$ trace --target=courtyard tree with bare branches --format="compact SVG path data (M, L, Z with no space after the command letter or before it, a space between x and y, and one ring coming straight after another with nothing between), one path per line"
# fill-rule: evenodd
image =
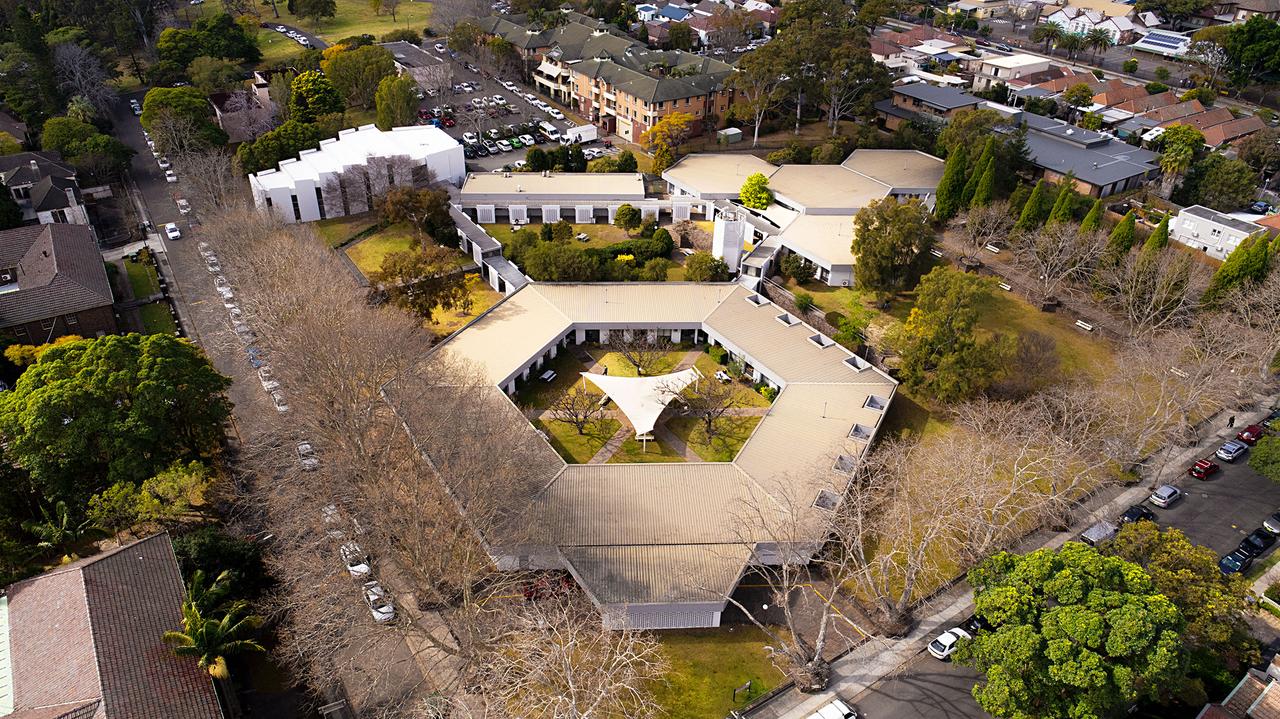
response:
M603 416L603 408L600 395L585 388L581 382L576 382L571 389L559 395L547 408L552 418L573 427L579 435L585 434L587 427Z

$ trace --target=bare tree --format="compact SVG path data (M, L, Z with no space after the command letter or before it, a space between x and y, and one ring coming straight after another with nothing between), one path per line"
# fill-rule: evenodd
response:
M1280 355L1280 269L1273 269L1262 282L1251 282L1240 285L1228 292L1218 303L1224 314L1234 317L1238 334L1249 335L1248 341L1257 347L1261 361L1257 365L1258 374L1268 378L1272 372L1274 358Z
M224 116L229 115L234 116L236 122L245 136L250 139L254 139L276 127L278 123L276 114L271 108L263 106L252 93L247 90L238 90L231 93L224 104Z
M456 24L464 20L483 18L491 13L491 9L488 3L483 0L443 0L432 5L431 26L442 35L448 34Z
M651 374L656 364L674 349L671 343L665 336L651 330L631 330L629 331L612 331L609 335L609 349L618 353L632 365L640 376Z
M1015 223L1015 219L1011 214L1008 202L1001 200L986 205L970 207L951 221L949 227L961 234L970 258L975 257L986 245L996 241L1003 241L1008 239Z
M554 419L574 427L579 435L584 434L587 426L603 416L603 408L600 394L586 390L579 381L567 392L562 393L548 406L548 411Z
M1059 297L1088 275L1106 247L1106 237L1100 232L1080 232L1079 227L1071 223L1051 223L1033 231L1015 236L1012 249L1015 265L1035 282L1038 302L1043 303Z
M175 154L173 160L191 199L206 208L228 209L248 202L247 188L243 176L236 171L231 153L224 146Z
M707 438L715 438L722 429L720 420L744 405L738 389L733 383L721 382L713 378L702 377L693 384L675 393L676 397L675 402L676 412L684 416L695 418L701 422Z
M1172 248L1156 252L1132 252L1116 265L1101 268L1097 276L1098 287L1106 294L1106 304L1123 319L1131 334L1139 336L1186 324L1199 308L1209 277L1208 271L1187 253Z
M98 117L107 117L117 97L117 92L108 84L111 78L99 59L91 50L74 43L69 42L56 45L53 49L54 70L59 82L70 94L82 97L92 106Z

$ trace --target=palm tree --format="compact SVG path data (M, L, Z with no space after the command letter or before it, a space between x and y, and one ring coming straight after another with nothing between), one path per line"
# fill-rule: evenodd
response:
M235 602L229 605L220 619L205 617L196 603L187 600L183 605L183 631L168 631L163 634L164 641L170 644L178 656L195 657L200 668L208 672L215 680L226 681L230 675L226 658L248 651L266 651L257 641L245 637L258 628L263 621L261 617L247 614L249 606L244 602Z
M88 519L77 524L72 521L66 503L58 500L52 514L43 506L39 507L44 520L40 522L27 522L23 524L23 529L39 538L37 546L46 549L55 549L76 542L88 531L94 527Z
M1086 46L1085 35L1077 33L1065 33L1058 41L1058 47L1066 51L1068 60L1074 59L1077 53Z
M192 604L203 614L213 616L223 607L224 603L232 588L233 575L230 570L224 570L210 584L206 584L206 576L203 570L195 570L188 584L186 601Z
M1049 47L1051 43L1055 43L1061 39L1065 33L1064 29L1058 22L1046 22L1035 26L1031 34L1030 39L1034 42L1044 42L1045 53L1049 51Z
M1114 41L1111 33L1102 28L1093 28L1086 34L1085 39L1086 44L1094 50L1095 60L1100 53L1104 52L1114 46Z

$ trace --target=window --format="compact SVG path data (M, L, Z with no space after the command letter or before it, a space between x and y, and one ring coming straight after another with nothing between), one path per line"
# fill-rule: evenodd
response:
M14 329L14 335L19 338L28 338L28 333L25 326L19 326Z
M320 219L323 220L327 219L324 199L320 188L316 187L314 191L317 203Z
M69 314L64 316L65 323L69 326L73 326L78 324L78 317L74 314Z
M48 318L41 321L41 329L44 331L52 331L56 324L56 318Z
M300 221L301 219L299 200L298 196L295 194L291 194L290 196L295 221Z
M1210 236L1216 238L1222 236L1222 231L1217 228L1213 228L1210 232Z

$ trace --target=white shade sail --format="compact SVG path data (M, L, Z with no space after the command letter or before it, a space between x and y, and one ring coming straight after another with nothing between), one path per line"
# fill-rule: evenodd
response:
M581 372L582 376L594 384L616 403L632 424L638 437L651 433L660 414L678 393L701 377L701 373L694 367L682 371L653 377L623 377Z

